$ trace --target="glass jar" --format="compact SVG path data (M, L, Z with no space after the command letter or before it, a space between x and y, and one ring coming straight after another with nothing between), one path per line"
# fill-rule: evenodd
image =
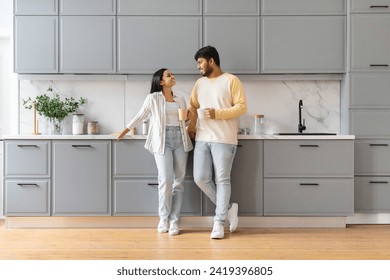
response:
M254 127L253 132L254 130L254 135L259 135L263 134L264 119L264 115L259 114L255 114L257 115L254 115Z
M87 127L87 132L90 136L91 135L99 134L98 123L97 121L89 121Z

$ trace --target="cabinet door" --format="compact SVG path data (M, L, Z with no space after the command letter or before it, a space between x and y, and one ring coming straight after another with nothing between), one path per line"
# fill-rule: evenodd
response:
M390 84L390 73L350 73L350 108L381 108L386 109L390 107L390 96L389 92Z
M4 154L4 176L9 177L50 177L50 152L49 141L25 140L6 140L4 146L5 153Z
M369 138L382 137L390 137L390 111L377 109L378 110L362 110L350 110L350 133L359 137Z
M370 213L381 212L390 212L390 177L355 177L355 212L366 212Z
M201 4L202 6L202 0L167 0L163 1L159 0L118 0L118 15L201 15L202 13Z
M48 179L5 179L4 198L5 203L4 207L6 216L50 216L50 191L50 183Z
M118 72L123 73L127 73L150 74L163 67L169 68L175 74L181 74L198 73L194 56L196 52L201 46L202 31L201 17L158 17L118 16Z
M263 166L262 162L263 145L262 141L256 140L240 140L238 144L235 158L233 164L231 176L231 197L230 201L238 203L239 215L242 216L262 216L263 212ZM205 215L215 215L215 206L204 194L203 213Z
M233 0L204 0L204 15L259 15L260 0L243 0L239 1Z
M346 0L281 0L262 0L261 7L262 15L306 15L323 14L327 15L332 14L346 14Z
M58 15L58 0L33 0L35 1L27 0L14 0L14 14L17 15Z
M390 0L351 0L351 13L357 13L361 12L368 13L366 12L373 13L389 13L390 11Z
M60 16L60 73L115 73L115 16Z
M390 14L353 14L351 17L351 71L364 71L368 70L373 71L390 71L390 48L388 47L390 44Z
M60 15L115 15L116 11L116 0L60 0Z
M340 73L345 72L345 16L263 16L261 23L261 73Z
M353 178L347 179L308 179L300 178L295 179L287 178L283 179L279 178L266 178L264 181L264 215L267 216L322 216L345 216L353 214L354 210L354 182Z
M110 215L110 152L110 141L53 141L53 174L52 178L53 182L53 215Z
M390 140L383 139L381 140L369 139L363 140L355 140L355 175L382 176L388 176L390 173Z
M14 16L14 71L17 73L58 73L58 17L54 16Z
M215 46L218 50L223 68L226 71L234 73L259 73L260 54L259 43L260 45L259 35L260 37L259 17L204 17L204 44ZM234 34L234 41L230 36L226 36L226 34Z

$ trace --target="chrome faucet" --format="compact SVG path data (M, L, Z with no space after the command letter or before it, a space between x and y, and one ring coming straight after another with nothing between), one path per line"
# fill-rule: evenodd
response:
M303 101L301 100L299 100L299 117L298 132L301 133L305 130L306 130L305 121L305 120L304 118L302 122L302 115Z

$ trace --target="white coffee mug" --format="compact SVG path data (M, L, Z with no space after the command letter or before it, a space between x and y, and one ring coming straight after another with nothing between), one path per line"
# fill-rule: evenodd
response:
M197 110L198 118L200 119L204 119L205 117L204 113L205 115L205 109L203 108L198 108Z

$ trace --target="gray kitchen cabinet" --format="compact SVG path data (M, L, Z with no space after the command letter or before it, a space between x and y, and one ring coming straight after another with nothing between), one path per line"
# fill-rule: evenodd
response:
M17 73L58 73L58 16L14 16L14 71Z
M116 0L59 0L59 11L60 15L116 15Z
M298 216L302 215L313 216L345 216L353 213L354 205L354 185L353 181L354 167L354 140L264 140L264 216Z
M201 17L195 16L177 16L173 17L165 16L118 16L118 73L130 73L145 74L154 73L158 68L166 67L176 74L184 74L197 73L196 64L193 57L196 51L201 47L202 35L202 30ZM162 26L169 26L169 32L158 32ZM163 47L156 47L157 44Z
M351 63L350 68L351 71L390 71L390 50L388 46L390 45L390 14L351 14L351 36L350 59Z
M390 176L390 139L359 139L355 141L355 176Z
M260 61L260 35L259 16L205 16L203 21L204 31L204 45L211 45L217 48L222 62L222 66L225 71L236 73L259 73ZM233 42L230 37L225 35L230 33L235 34Z
M126 216L149 215L154 216L158 215L158 176L156 164L153 156L149 151L144 148L145 140L123 140L113 142L113 156L112 160L113 164L112 168L113 180L113 215L118 216ZM187 171L184 183L184 195L181 214L184 216L201 216L201 192L194 182L192 176L192 152L190 152L187 164Z
M204 0L203 14L207 16L212 15L237 15L235 16L244 15L259 15L260 9L260 0L243 0L239 1L233 0Z
M52 215L57 216L98 216L111 214L110 207L111 192L110 183L110 162L111 156L110 152L111 142L107 140L73 140L75 141L67 140L52 140L53 150L53 171L52 182L53 192Z
M118 2L117 14L120 15L202 15L202 0L168 0L164 1L158 0L144 0L140 1L136 0L117 0Z
M355 179L355 212L359 213L363 212L368 213L386 213L390 212L390 205L389 201L390 193L390 177L364 177L357 176Z
M60 16L60 38L59 42L60 46L60 73L113 73L116 71L115 56L116 52L115 35L115 16Z
M345 72L345 63L346 59L345 52L346 41L345 37L346 25L346 16L309 16L261 16L261 73L340 73Z
M14 14L17 15L58 15L58 0L33 0L35 1L29 0L14 0Z
M386 109L378 109L374 110L368 109L360 109L358 110L350 110L350 133L355 135L359 138L377 138L390 137L390 125L389 127L390 119L390 110Z
M321 15L325 15L346 14L346 6L347 4L345 0L285 0L261 0L261 14L264 15L311 15L316 14Z
M390 96L389 92L390 84L390 73L385 73L351 73L349 81L350 89L350 109L362 109L366 108L375 109L377 108L382 109L386 109L390 108ZM371 125L375 125L374 123Z
M35 179L6 179L4 182L5 185L4 190L4 210L6 216L50 216L50 179Z
M350 9L351 13L389 13L390 11L390 0L351 0L351 7Z
M235 157L233 164L231 176L231 202L236 202L239 206L238 208L240 216L263 216L263 141L257 140L239 140ZM203 215L215 215L215 205L203 193Z

